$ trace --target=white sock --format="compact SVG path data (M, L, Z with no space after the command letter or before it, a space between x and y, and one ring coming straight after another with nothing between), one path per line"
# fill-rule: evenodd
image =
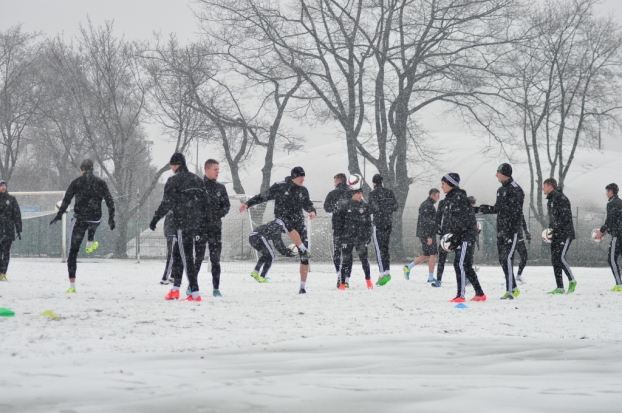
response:
M70 288L75 288L75 282L70 282Z
M199 291L195 291L193 292L192 293L192 297L195 299L199 297L200 295Z
M304 253L307 249L305 245L302 242L301 244L296 247L300 250L300 251Z
M171 290L172 291L179 291L180 289L180 287L174 286L173 286Z
M416 265L414 264L416 263L412 262L406 266L410 269L411 269Z
M301 282L300 284L300 288L303 289L305 289L306 282Z
M86 247L89 248L92 246L93 242L91 241L87 241L86 243Z
M390 271L389 270L385 270L387 271L384 271L383 275L386 275L384 276L389 275L390 275Z
M350 277L346 277L345 280L346 284L349 284L350 280Z

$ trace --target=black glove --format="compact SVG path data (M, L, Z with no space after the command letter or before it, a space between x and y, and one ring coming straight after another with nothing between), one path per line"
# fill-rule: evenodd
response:
M154 219L153 219L150 224L149 227L152 231L155 231L157 223L158 222Z
M492 206L483 204L479 206L479 213L485 214L489 214L494 212L494 207Z
M58 216L56 216L50 223L50 225L54 224L62 219Z
M20 241L21 239L21 233L19 232L17 232L17 236Z
M478 214L480 211L480 206L475 206L473 207L472 207L474 211L475 214Z
M109 219L108 223L111 231L115 229L115 223L114 219Z
M528 243L532 242L531 241L531 236L530 232L526 232L525 235L526 240L527 238Z

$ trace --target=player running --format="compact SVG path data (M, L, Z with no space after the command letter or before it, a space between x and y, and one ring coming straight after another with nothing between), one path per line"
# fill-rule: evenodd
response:
M277 219L266 224L257 227L249 236L249 244L260 254L254 270L251 272L251 276L260 283L268 283L267 276L275 257L273 249L269 242L270 240L279 253L287 257L295 257L294 252L286 247L282 240L281 234L287 234L287 229L281 220Z
M496 174L497 179L502 185L497 191L497 196L495 206L485 205L481 205L478 211L484 214L497 214L497 245L499 260L505 275L506 283L506 293L500 299L512 299L519 296L520 292L517 287L513 269L513 263L514 255L518 241L518 236L521 230L523 214L524 193L522 189L512 178L512 168L508 163L503 163L498 168Z
M390 269L390 240L392 229L392 223L393 213L398 210L398 203L392 190L383 186L383 177L379 174L375 174L372 179L374 188L369 196L369 205L372 216L372 235L374 242L379 272L379 278L375 285L384 286L391 280Z
M562 273L563 269L569 280L568 293L574 293L577 283L569 265L565 258L567 252L575 236L574 226L572 216L571 204L567 197L557 188L557 181L553 178L548 178L543 183L543 191L547 196L547 205L549 220L549 227L552 231L551 236L551 255L557 288L548 294L565 294Z
M284 181L273 184L265 194L259 194L253 197L239 207L240 214L245 211L250 207L272 200L275 200L274 211L275 219L281 220L284 224L289 236L298 248L300 259L300 285L299 294L306 294L306 283L309 267L309 257L307 235L304 219L303 210L309 213L309 218L314 219L316 215L316 211L311 200L310 201L308 190L303 185L305 178L305 172L302 167L298 166L292 169L289 177L286 177Z
M354 190L350 190L351 199L340 208L336 215L337 232L340 234L340 238L342 242L341 251L341 283L338 289L343 290L349 286L351 272L353 259L352 254L353 249L356 249L362 265L368 290L374 288L370 278L370 267L368 259L368 252L367 245L371 242L372 230L371 214L369 205L362 200L363 195L362 188Z
M346 175L342 173L339 173L334 176L334 183L335 189L329 192L325 199L324 205L324 209L327 213L331 213L332 217L331 221L333 233L333 262L336 270L337 278L337 287L339 287L341 278L340 268L341 258L341 242L339 234L336 231L336 217L335 213L338 211L342 204L349 200L348 193L348 188L346 180Z
M169 300L179 299L179 294L184 268L188 277L190 293L186 299L188 301L201 301L197 277L198 269L197 263L202 261L205 251L205 242L201 237L201 227L206 222L209 205L204 182L197 176L187 169L185 157L180 153L176 153L171 157L170 165L174 175L169 178L165 184L163 198L150 223L150 229L154 231L159 220L171 211L173 212L173 218L176 230L176 241L173 245L173 261L171 274L174 280L174 285L164 299Z
M416 234L422 245L422 255L418 257L412 262L403 268L405 278L409 280L411 270L416 265L427 261L429 271L427 283L433 283L437 280L434 279L434 270L438 248L436 240L437 226L437 212L434 205L440 198L440 191L435 188L430 189L428 198L420 204L417 225Z
M605 234L610 234L612 238L609 246L608 259L616 284L611 291L618 292L622 292L622 278L620 274L620 268L617 262L618 256L622 255L622 201L618 196L619 188L617 184L612 183L606 186L606 194L608 198L606 219L604 224L596 234L596 239L601 240Z
M66 192L56 217L50 222L50 226L60 220L75 196L74 215L71 222L70 237L69 243L70 247L67 261L70 285L66 293L76 293L75 283L77 267L77 257L85 234L88 230L87 245L87 252L92 252L96 246L94 240L95 232L101 221L102 215L101 203L104 199L108 210L108 222L110 230L114 230L115 226L114 216L115 212L114 202L105 181L93 175L93 160L86 159L81 162L80 169L82 175L71 182Z
M22 225L20 208L16 198L8 193L6 181L0 179L0 281L8 281L6 274L7 272L10 259L10 252L12 244L16 236L21 240Z

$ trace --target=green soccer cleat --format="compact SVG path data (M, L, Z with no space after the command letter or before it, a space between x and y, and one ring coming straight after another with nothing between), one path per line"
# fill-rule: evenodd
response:
M67 293L73 294L76 293L76 288L74 287L69 288L66 292Z
M269 280L265 277L261 277L260 275L260 279L259 282L262 283L269 283Z
M86 249L86 253L89 254L93 253L94 251L98 249L98 245L99 246L97 241L92 242L92 243L90 247L87 246Z
M568 290L567 292L568 294L576 292L575 291L575 289L577 284L576 279L575 281L571 281L569 284Z
M547 294L554 295L565 294L565 290L562 288L557 288Z
M6 274L2 273L4 274L0 274L0 281L8 281L7 276L6 278Z
M409 280L410 274L410 268L408 266L404 266L403 268L404 276L406 280Z
M214 289L216 290L213 290L213 296L216 297L222 297L222 296L219 290L218 289Z
M622 285L617 285L613 287L610 291L615 292L622 292Z
M264 282L262 280L262 277L256 271L252 271L250 275L253 278L258 282L260 283Z
M513 294L508 292L507 292L499 299L506 300L513 300L514 298Z
M512 294L514 298L518 297L520 294L520 290L516 289L517 290L514 290Z
M388 275L385 275L380 278L379 279L376 284L380 286L383 286L387 284L391 279L391 275L390 274L386 274Z

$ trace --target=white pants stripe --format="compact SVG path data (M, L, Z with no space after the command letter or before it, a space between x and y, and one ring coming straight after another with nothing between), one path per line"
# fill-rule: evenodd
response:
M377 231L376 226L373 226L373 229L372 234L375 248L380 275L383 275L385 270L383 264L381 255L379 245L377 238Z
M574 276L568 263L565 258L567 251L569 245L571 240L569 236L566 240L561 256L561 260L563 265L568 272L570 280L573 281L575 280Z

